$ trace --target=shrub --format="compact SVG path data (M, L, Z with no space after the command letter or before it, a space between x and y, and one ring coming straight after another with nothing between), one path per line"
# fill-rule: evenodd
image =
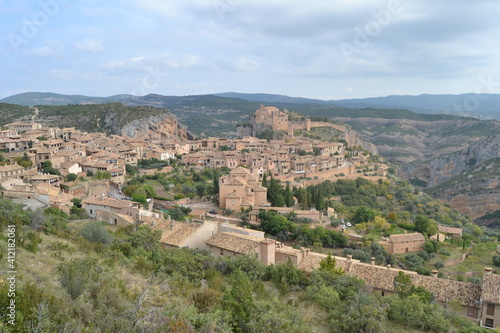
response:
M444 264L443 261L440 260L438 261L435 263L434 262L434 266L438 269L442 268L443 266L444 268Z
M493 256L493 262L495 266L500 266L500 255L497 255Z
M86 225L81 229L79 234L86 239L91 242L97 243L101 243L106 245L111 243L113 240L112 236L105 230L101 223L97 222L93 222Z
M441 248L438 253L442 255L448 256L452 254L446 249L444 248Z

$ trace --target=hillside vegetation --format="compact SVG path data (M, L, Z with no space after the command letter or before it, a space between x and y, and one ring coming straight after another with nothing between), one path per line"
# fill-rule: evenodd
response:
M432 302L432 296L420 288L413 288L408 278L398 277L404 287L395 295L382 298L369 293L361 281L339 271L331 257L323 261L320 269L308 275L296 268L291 262L265 267L253 257L213 258L207 252L184 249L164 249L158 245L159 234L144 226L119 228L103 225L97 222L81 221L68 222L65 214L52 208L44 211L27 212L7 200L0 199L0 227L4 230L9 225L16 225L17 243L16 325L9 325L7 317L0 318L2 332L258 332L424 332L485 332L466 319L458 317L453 303L445 310ZM0 306L4 309L9 305L8 285L3 279L0 283ZM6 235L0 236L0 259L5 261Z
M13 104L0 103L0 126L3 126L12 122L22 120L26 121L30 121L31 118L34 114L34 109L30 108L30 107Z

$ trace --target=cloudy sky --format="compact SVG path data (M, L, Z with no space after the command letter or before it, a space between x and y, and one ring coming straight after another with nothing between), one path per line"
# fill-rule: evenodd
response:
M167 95L190 95L232 91L252 93L261 92L322 99L355 98L401 94L487 92L500 93L500 20L500 0L310 0L103 0L0 0L0 98L27 91L40 91L97 96L120 94L142 95L152 93Z

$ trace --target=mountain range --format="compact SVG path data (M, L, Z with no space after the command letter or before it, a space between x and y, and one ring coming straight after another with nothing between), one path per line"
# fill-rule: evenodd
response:
M418 113L437 114L450 114L462 116L470 116L482 119L500 119L500 94L482 94L470 93L454 95L450 94L424 94L416 96L408 95L397 95L357 99L322 100L274 94L225 92L211 95L222 97L237 99L254 102L277 104L313 104L353 108L378 108L407 109ZM95 97L79 95L66 95L51 93L27 92L4 98L0 102L30 106L39 105L90 104L95 103L99 104L111 102L123 102L128 104L128 101L140 100L152 96L162 96L158 95L136 96L124 94L102 97ZM165 98L178 99L197 96L163 96Z

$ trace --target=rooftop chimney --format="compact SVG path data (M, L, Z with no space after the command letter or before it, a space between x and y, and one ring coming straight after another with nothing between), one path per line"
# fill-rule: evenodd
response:
M347 255L347 262L351 262L352 260L352 255Z
M490 267L485 267L485 271L484 274L486 275L490 275L492 270L492 268Z
M371 265L375 265L375 257L371 257Z
M438 277L438 270L432 270L432 276L436 278Z
M389 264L387 264L387 269L390 269L391 267L391 265Z

